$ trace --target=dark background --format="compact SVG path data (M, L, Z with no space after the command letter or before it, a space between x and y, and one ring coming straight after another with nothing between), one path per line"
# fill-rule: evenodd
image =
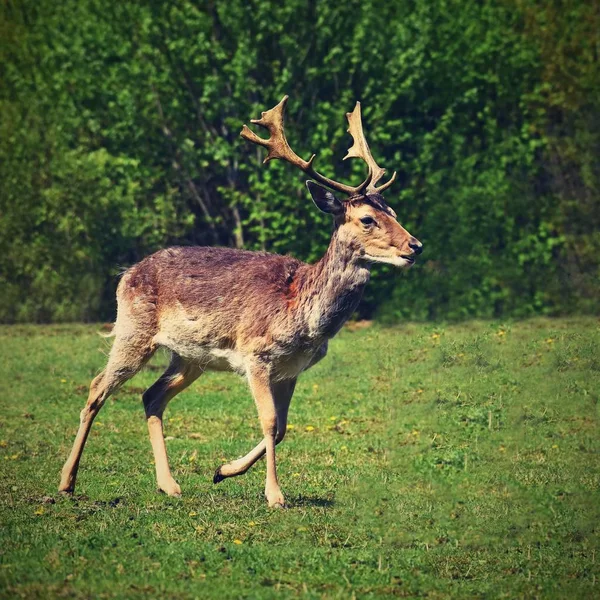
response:
M377 161L400 177L385 196L407 229L424 243L426 251L418 267L406 275L377 273L359 312L366 317L422 319L519 316L597 311L600 288L600 167L600 6L597 2L516 0L400 1L365 0L340 2L288 0L284 3L257 0L148 2L23 0L2 2L0 18L0 322L113 319L117 273L156 249L173 244L227 245L292 254L313 262L324 252L331 229L328 217L317 212L305 191L303 174L278 160L262 167L263 151L238 137L241 126L289 94L287 133L293 148L304 158L316 151L319 171L352 184L364 179L364 163L342 160L351 142L344 115L361 99L366 133Z

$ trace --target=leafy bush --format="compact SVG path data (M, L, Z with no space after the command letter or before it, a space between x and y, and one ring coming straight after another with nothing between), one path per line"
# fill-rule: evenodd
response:
M407 277L376 276L360 310L365 317L378 312L383 319L516 315L597 310L600 231L598 156L600 145L598 64L594 52L600 21L597 8L578 3L523 1L489 2L356 0L344 3L292 0L279 4L265 1L138 3L90 0L5 3L0 28L0 280L0 320L6 322L111 318L118 271L168 244L219 244L288 253L313 262L325 251L330 231L329 218L316 212L306 194L303 175L284 163L262 164L263 152L241 140L239 127L289 93L287 136L302 157L316 151L318 167L327 175L359 182L365 165L341 163L350 142L343 114L360 98L368 137L376 157L386 168L399 170L399 181L387 195L408 230L425 242L424 261Z

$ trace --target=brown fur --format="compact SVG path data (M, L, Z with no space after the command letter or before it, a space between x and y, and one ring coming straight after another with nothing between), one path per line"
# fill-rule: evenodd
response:
M168 369L143 397L156 466L159 488L172 495L180 495L180 489L170 473L162 431L162 416L168 401L208 369L234 371L246 376L258 408L264 440L246 456L220 468L215 475L215 482L244 472L263 455L267 453L267 478L265 493L270 506L284 505L276 476L274 446L284 437L289 405L297 377L325 356L329 339L334 336L356 308L369 277L369 263L375 261L410 266L418 242L396 222L394 214L378 194L352 199L336 217L334 234L325 256L313 266L290 257L222 248L177 247L159 251L130 268L123 276L117 289L118 309L114 330L115 341L105 370L93 381L72 452L64 467L59 490L72 493L83 448L93 421L108 396L137 372L160 346L171 349L173 359ZM361 220L369 216L376 222L366 226Z

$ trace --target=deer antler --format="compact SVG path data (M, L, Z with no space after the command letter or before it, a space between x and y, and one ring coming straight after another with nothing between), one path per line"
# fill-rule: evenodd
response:
M354 187L329 179L316 171L313 166L316 155L312 155L308 161L302 160L290 147L285 136L284 127L284 114L288 97L286 94L281 101L273 108L262 113L261 119L255 119L250 122L267 129L270 134L269 139L260 138L244 124L240 135L248 141L265 147L269 151L263 163L273 159L283 159L299 168L311 177L330 188L354 196L360 194L370 185L373 174L370 166L368 175L365 181L358 186Z
M363 131L360 102L357 102L355 107L352 113L345 113L349 123L348 132L352 135L354 142L353 146L349 149L347 154L344 158L344 160L352 157L361 158L367 163L371 177L366 189L367 193L381 193L391 185L396 180L396 173L395 171L388 182L379 187L376 187L377 182L382 178L386 170L378 166L371 153Z

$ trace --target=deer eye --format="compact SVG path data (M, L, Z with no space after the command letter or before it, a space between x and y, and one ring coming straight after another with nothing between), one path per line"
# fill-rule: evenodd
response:
M363 224L367 226L372 225L376 223L374 219L373 218L369 216L366 216L360 219L360 220Z

